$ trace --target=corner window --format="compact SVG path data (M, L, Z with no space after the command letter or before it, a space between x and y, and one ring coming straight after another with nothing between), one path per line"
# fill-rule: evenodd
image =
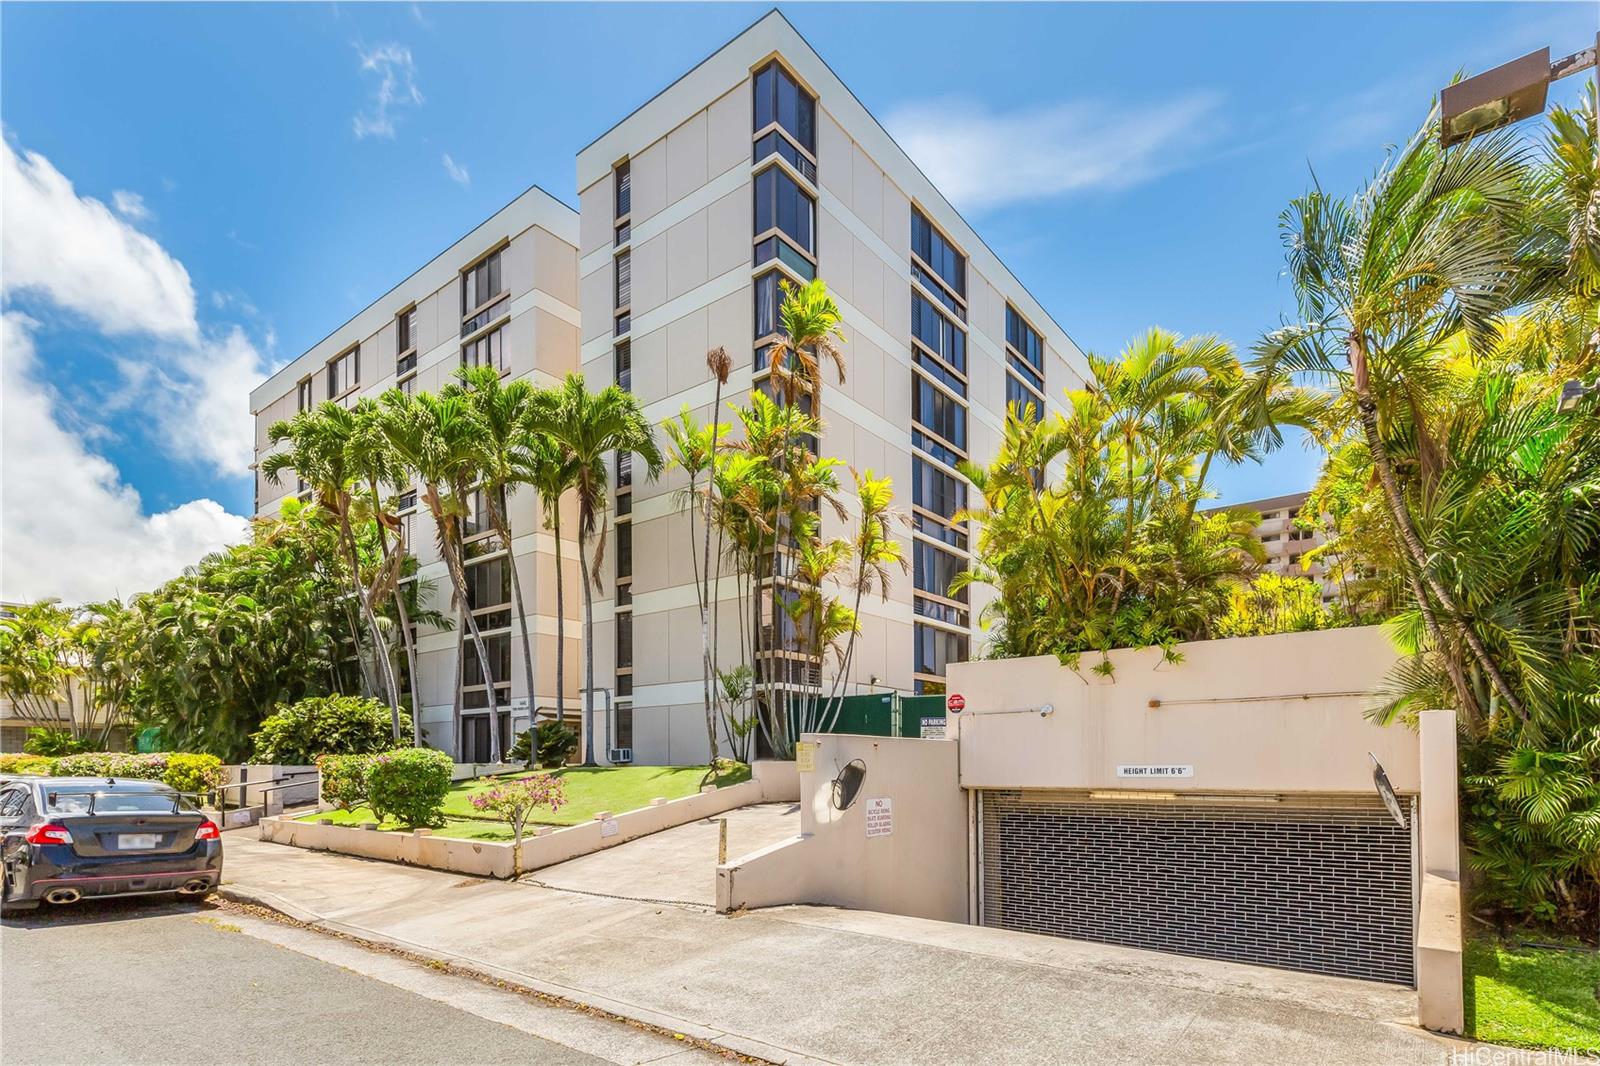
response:
M503 373L508 369L503 343L504 328L496 328L490 332L464 345L462 351L462 367L491 366Z
M313 377L307 377L299 382L297 386L297 411L307 411L315 404L314 395Z
M965 257L938 231L921 211L912 207L911 250L951 291L956 296L965 298Z
M615 167L614 174L614 219L621 220L631 215L631 167L627 160ZM623 243L620 238L617 243Z
M814 202L787 173L774 165L756 176L754 183L754 232L758 236L774 229L785 235L799 248L808 253L814 253Z
M501 265L501 252L497 251L462 273L462 316L466 317L493 300L503 292Z
M797 144L808 152L815 153L815 101L775 59L754 76L754 130L758 131L776 122Z

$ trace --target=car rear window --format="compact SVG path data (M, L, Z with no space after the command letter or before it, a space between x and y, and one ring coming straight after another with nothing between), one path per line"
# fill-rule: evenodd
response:
M52 813L65 814L88 814L92 805L94 814L121 813L173 813L175 796L161 792L121 793L99 792L73 792L51 792L47 797L47 810Z

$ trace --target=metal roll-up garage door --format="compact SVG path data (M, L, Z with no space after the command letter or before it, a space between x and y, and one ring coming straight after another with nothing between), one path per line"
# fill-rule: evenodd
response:
M983 924L1001 928L1408 985L1414 983L1414 873L1412 833L1398 826L1376 799L1294 803L1099 801L1075 793L980 792L980 907Z

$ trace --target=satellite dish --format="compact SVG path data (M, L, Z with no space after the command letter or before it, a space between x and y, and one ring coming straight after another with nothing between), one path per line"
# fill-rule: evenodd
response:
M842 811L849 809L857 799L866 774L866 767L859 758L848 763L833 780L831 800L833 808Z
M1398 825L1403 829L1407 828L1407 822L1400 802L1382 766L1373 754L1368 752L1373 764L1373 779L1375 787L1386 808Z

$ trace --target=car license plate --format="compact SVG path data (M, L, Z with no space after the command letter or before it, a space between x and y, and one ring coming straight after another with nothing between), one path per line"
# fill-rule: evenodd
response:
M118 834L118 850L147 850L156 848L160 839L158 834Z

